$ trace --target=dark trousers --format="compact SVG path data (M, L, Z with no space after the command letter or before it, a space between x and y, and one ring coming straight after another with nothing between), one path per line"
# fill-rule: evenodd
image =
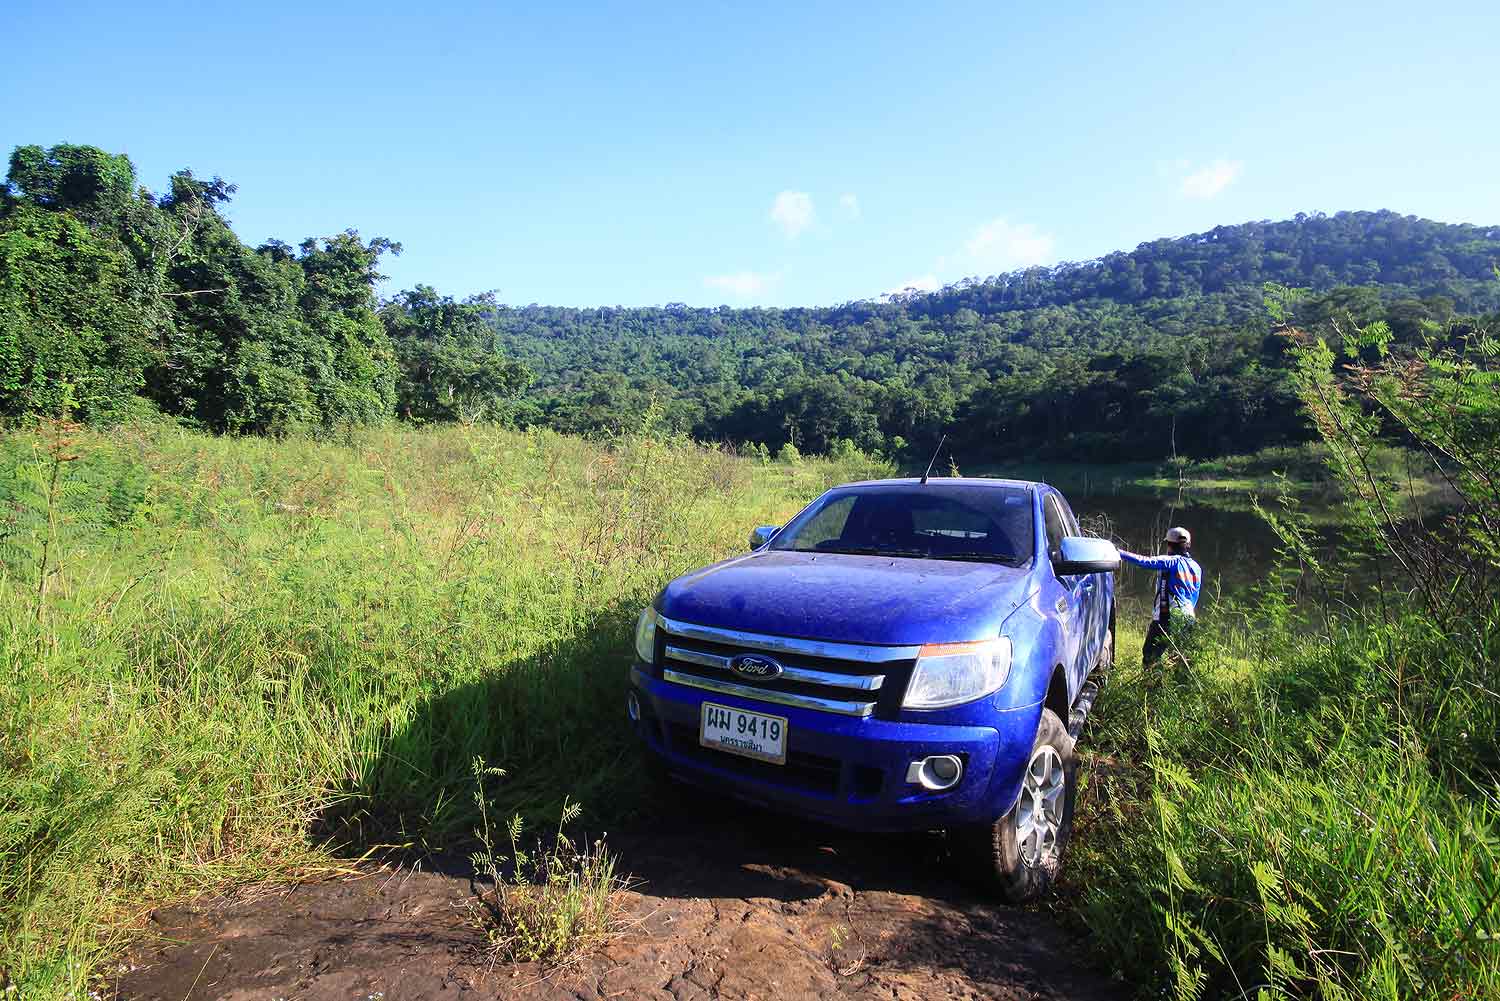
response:
M1175 619L1169 615L1160 620L1154 620L1149 624L1144 643L1142 657L1144 666L1154 666L1175 646L1172 636L1178 644L1185 639L1197 622L1192 616L1180 616ZM1174 659L1178 662L1183 662L1183 658L1179 656Z
M1164 653L1171 647L1168 638L1168 629L1161 621L1153 620L1149 623L1144 643L1142 656L1143 662L1146 666L1152 666L1159 662Z

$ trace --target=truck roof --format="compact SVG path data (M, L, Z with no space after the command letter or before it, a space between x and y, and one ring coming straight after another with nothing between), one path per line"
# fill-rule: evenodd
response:
M1033 481L988 477L957 477L933 476L928 478L927 487L956 485L990 487L1032 488L1046 485L1038 481ZM851 487L888 487L920 485L922 479L915 477L874 480L858 481L841 484L832 489L839 489Z

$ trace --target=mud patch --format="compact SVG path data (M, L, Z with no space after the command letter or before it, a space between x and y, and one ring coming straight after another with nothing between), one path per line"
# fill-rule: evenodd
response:
M155 912L147 937L112 987L129 1001L402 1001L465 996L540 999L650 998L665 1001L735 998L793 1001L837 995L858 998L1114 999L1128 993L1084 964L1081 947L1041 913L1001 906L964 888L943 859L943 842L934 836L856 837L752 811L698 818L675 812L649 830L610 835L609 840L637 885L622 895L624 930L597 952L553 972L531 965L493 965L469 905L475 891L465 867L437 864L370 867L361 877L251 892Z

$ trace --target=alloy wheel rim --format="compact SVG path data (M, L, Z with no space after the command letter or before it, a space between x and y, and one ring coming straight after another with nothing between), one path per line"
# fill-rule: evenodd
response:
M1026 770L1021 794L1015 814L1016 834L1022 862L1030 868L1056 863L1060 853L1059 837L1062 821L1066 782L1061 756L1053 747L1044 744L1034 752Z

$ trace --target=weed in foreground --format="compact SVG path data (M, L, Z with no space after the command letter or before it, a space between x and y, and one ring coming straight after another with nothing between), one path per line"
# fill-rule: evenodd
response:
M564 831L583 814L580 805L565 800L551 845L538 841L530 852L523 848L523 819L514 815L504 830L509 843L509 855L497 854L484 780L503 777L503 771L475 759L472 770L479 787L474 796L482 825L475 832L481 847L470 856L477 876L492 883L479 900L495 959L510 962L539 962L550 969L565 965L606 939L616 929L618 915L614 893L627 885L616 873L616 860L605 848L603 838L577 845Z

